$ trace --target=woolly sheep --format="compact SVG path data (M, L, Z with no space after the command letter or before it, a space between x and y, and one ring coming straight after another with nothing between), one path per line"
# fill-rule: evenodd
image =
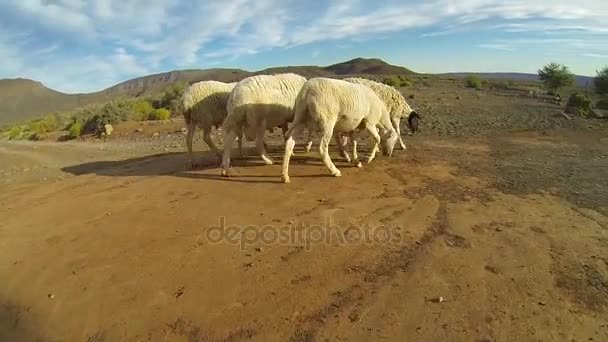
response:
M334 134L338 135L349 134L352 142L354 140L352 134L356 129L364 129L368 131L373 139L371 152L366 162L370 163L374 158L381 140L378 128L382 131L385 154L390 156L397 140L397 134L392 125L389 113L383 102L372 89L364 85L341 80L320 77L308 80L304 85L299 93L295 102L293 123L287 133L282 172L282 180L286 183L290 182L288 171L289 163L295 143L293 136L304 128L321 131L320 152L321 158L333 176L338 177L342 174L332 162L329 153L329 142ZM359 166L359 160L352 161Z
M400 129L400 123L402 118L408 119L410 115L417 114L409 105L403 96L398 90L391 86L368 79L355 77L345 78L344 80L349 82L366 85L372 89L384 103L389 113L393 127L396 131L398 135L398 139L401 149L406 150L406 146L403 141ZM412 121L408 120L408 125ZM409 126L411 131L412 126Z
M181 102L184 118L188 129L186 137L186 142L189 160L192 167L196 165L193 158L192 143L193 138L196 127L202 128L203 133L203 139L210 149L214 152L221 158L221 154L213 142L210 135L213 125L217 128L222 124L227 114L226 107L230 93L237 83L227 83L216 81L202 81L193 84L188 87L182 96ZM242 150L242 142L239 138L239 150Z
M278 127L287 128L287 123L292 121L294 104L297 94L306 81L305 77L292 73L285 73L273 75L257 75L246 78L235 86L228 100L227 109L228 113L222 127L224 134L224 151L221 175L227 176L230 163L230 152L234 139L243 130L248 141L256 140L256 148L265 163L269 165L274 162L268 157L263 139L266 130Z

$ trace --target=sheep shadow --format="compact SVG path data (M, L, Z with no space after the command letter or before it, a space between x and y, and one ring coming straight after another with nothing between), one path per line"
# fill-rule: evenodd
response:
M100 176L119 177L168 175L178 177L228 182L253 183L280 183L280 174L269 175L258 172L241 173L243 169L262 168L267 167L256 153L254 148L243 148L244 156L240 158L232 158L231 163L232 173L232 177L224 177L220 175L220 161L215 154L209 151L195 152L195 159L200 164L192 169L187 165L188 157L187 152L167 152L120 160L95 161L63 167L61 171L77 176L92 174ZM292 165L324 166L316 151L305 153L302 147L295 151L296 155L292 157ZM284 145L268 145L268 154L274 160L275 165L282 162L284 151ZM335 157L334 162L343 167L350 165ZM317 175L309 175L300 177L331 177L325 173ZM217 168L217 173L201 172ZM234 157L236 151L232 151Z

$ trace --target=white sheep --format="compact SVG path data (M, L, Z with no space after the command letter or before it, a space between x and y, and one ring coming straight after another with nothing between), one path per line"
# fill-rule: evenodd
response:
M403 141L401 134L400 127L401 119L404 118L408 119L411 114L416 114L399 91L393 87L388 85L364 78L351 77L343 79L349 82L366 85L372 89L384 103L389 113L393 127L396 131L398 135L398 139L401 149L406 150L406 146Z
M202 81L190 85L185 91L181 98L181 104L185 121L187 126L186 145L187 145L189 161L192 167L197 166L193 159L192 142L196 126L203 130L203 139L210 149L214 152L221 158L221 154L213 142L210 135L213 126L218 128L223 122L227 114L226 107L230 93L237 83L227 83L216 81ZM239 150L242 151L242 142L239 138Z
M381 140L384 144L383 149L386 155L391 155L397 140L397 134L391 122L389 113L383 102L370 87L342 80L319 77L310 79L305 83L297 97L295 104L293 123L287 133L282 172L282 181L289 184L288 166L295 144L293 135L305 128L321 132L320 151L321 158L333 176L340 177L341 173L332 162L329 153L329 143L333 135L337 134L336 138L339 142L339 135L348 134L353 142L353 132L357 129L364 129L368 131L373 139L371 152L365 162L370 163L374 158ZM359 162L356 158L353 162L358 166ZM381 131L383 139L379 133L378 127Z
M287 127L287 123L293 120L293 108L297 94L306 81L305 77L292 73L284 73L273 75L257 75L246 78L236 85L230 95L227 106L228 113L222 127L224 134L224 151L221 175L227 176L230 163L230 153L233 141L243 130L248 141L256 140L256 149L265 163L269 165L274 162L268 157L263 139L266 130L276 127L282 127L284 131Z

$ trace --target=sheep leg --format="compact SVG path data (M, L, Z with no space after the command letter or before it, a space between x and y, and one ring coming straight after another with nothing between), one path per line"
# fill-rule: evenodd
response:
M193 138L195 131L196 127L195 123L191 122L188 126L188 131L186 137L186 142L188 153L189 165L187 165L191 168L195 168L198 164L194 161L193 150Z
M334 134L335 138L336 144L338 147L341 156L346 159L346 160L349 164L351 161L350 155L348 153L345 149L346 143L347 145L346 138L346 137L340 134Z
M329 143L331 139L333 131L333 126L328 130L326 126L326 130L323 133L320 143L319 149L321 158L323 162L329 170L332 175L336 177L341 177L341 172L336 167L332 161L329 154Z
M203 139L213 153L215 153L218 159L218 161L221 161L222 157L222 155L218 149L215 145L210 135L211 133L211 129L209 128L205 128L203 134Z
M360 161L359 160L357 152L357 139L356 141L354 132L350 132L349 134L349 138L351 143L353 158L351 163L357 167L362 167L362 165Z
M371 152L366 161L366 163L370 163L375 157L375 156L379 149L379 144L381 140L377 127L374 125L369 125L369 123L366 127L367 131L369 132L373 139Z
M392 121L393 126L395 130L397 133L399 143L402 150L406 150L407 148L403 141L400 130L400 119L398 118L394 118Z
M228 132L224 134L224 153L222 162L221 167L222 168L221 173L222 176L227 177L229 176L230 157L232 145L236 137L235 133L231 131L228 131Z
M266 165L272 165L273 161L268 157L267 152L265 146L266 145L263 139L264 138L264 134L266 130L264 121L263 123L258 124L256 136L256 146L258 153L259 154Z
M282 167L282 181L285 183L290 183L290 179L288 173L289 165L291 157L294 153L293 152L295 145L295 141L293 135L297 134L303 127L296 123L287 131L286 135L287 137L285 143L285 148Z
M243 131L241 127L241 129L239 133L238 139L238 143L239 159L242 159L243 157L243 152L242 148L243 142Z
M312 131L310 130L308 130L308 141L306 145L306 151L307 153L310 152L313 143L312 138Z

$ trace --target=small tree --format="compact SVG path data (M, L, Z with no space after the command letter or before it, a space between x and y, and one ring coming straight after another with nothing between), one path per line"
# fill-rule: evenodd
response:
M538 74L540 79L544 84L545 88L555 93L561 88L573 84L575 80L574 75L569 70L567 66L555 63L551 63L538 70Z
M598 71L597 70L597 75L594 79L595 89L596 93L600 95L607 95L608 93L608 66L605 66L602 70Z
M482 82L479 76L475 75L471 75L466 77L465 82L466 86L470 88L481 89L482 83Z
M170 117L170 111L164 108L159 108L150 113L148 119L151 120L168 120Z

